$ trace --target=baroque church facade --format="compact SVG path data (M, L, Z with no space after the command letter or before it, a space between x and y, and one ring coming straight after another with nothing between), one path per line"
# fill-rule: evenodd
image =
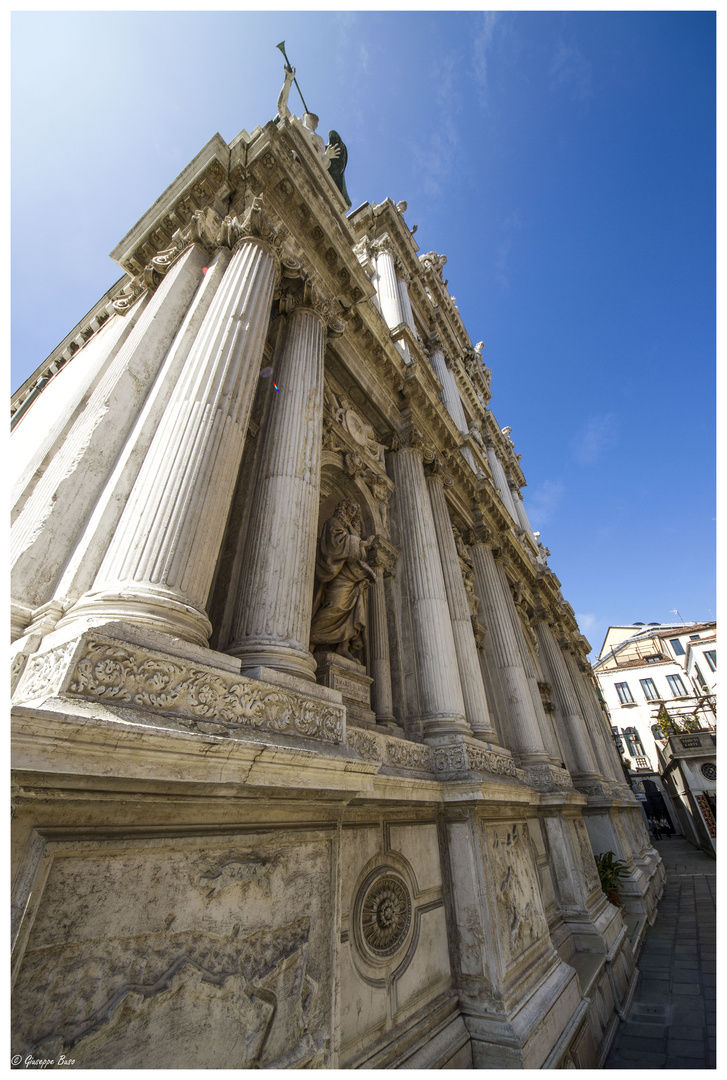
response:
M75 1062L75 1067L539 1068L600 1066L635 987L637 953L663 887L663 869L622 771L586 656L589 648L524 511L520 456L490 409L490 372L467 334L443 276L444 256L420 252L399 203L365 204L351 212L307 126L289 113L230 142L214 137L111 253L125 274L14 397L13 447L13 1055ZM629 869L617 909L602 892L594 856L611 850Z

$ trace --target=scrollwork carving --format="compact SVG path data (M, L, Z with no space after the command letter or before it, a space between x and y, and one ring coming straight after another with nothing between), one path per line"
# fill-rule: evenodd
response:
M88 637L73 669L68 693L85 698L113 702L165 714L169 720L190 730L230 737L248 728L293 734L335 743L343 742L343 707L309 700L293 692L279 690L233 673L190 665L179 659L149 653L133 646ZM32 682L24 681L20 689L24 698L35 696L46 686L54 685L74 646L36 660L37 668Z

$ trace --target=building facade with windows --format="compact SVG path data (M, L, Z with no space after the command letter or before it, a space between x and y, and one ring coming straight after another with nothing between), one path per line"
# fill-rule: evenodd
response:
M648 817L665 812L674 828L699 846L713 854L716 835L716 710L717 672L716 623L682 623L638 625L610 627L594 670L609 715L616 744L631 772Z
M13 761L14 767L13 1054L74 1058L77 1067L292 1068L594 1067L601 1063L636 984L635 959L663 886L663 868L623 774L586 658L589 647L524 513L520 456L490 408L490 372L466 331L443 275L444 255L419 251L402 202L366 203L350 211L307 122L283 115L229 143L216 134L112 252L124 275L13 398ZM593 856L610 850L627 863L623 911L609 904Z

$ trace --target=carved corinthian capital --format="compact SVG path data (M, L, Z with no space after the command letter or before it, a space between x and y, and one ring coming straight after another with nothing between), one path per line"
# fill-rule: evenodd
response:
M255 196L251 204L240 221L235 215L227 215L221 224L217 238L217 244L233 248L242 240L248 237L255 237L272 244L277 236L277 230L263 210L263 201L262 196Z
M391 239L388 234L383 234L371 242L369 248L370 252L374 257L383 252L387 252L393 256L395 254L394 250L394 246Z
M430 449L421 431L412 424L408 424L404 429L393 438L391 447L392 451L409 450L415 451L423 460L428 462L433 460L434 454Z
M375 568L382 568L385 577L394 577L396 565L400 552L391 542L381 535L377 535L374 539L367 556L367 560L370 565Z

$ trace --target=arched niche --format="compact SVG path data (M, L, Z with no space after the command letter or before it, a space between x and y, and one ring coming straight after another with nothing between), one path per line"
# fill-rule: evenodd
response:
M388 540L388 530L384 521L380 506L380 500L376 499L360 475L350 476L345 469L342 454L324 449L322 456L321 469L320 503L317 534L319 538L323 524L332 516L338 503L345 498L354 499L361 508L362 532L365 539L373 535L384 535Z

